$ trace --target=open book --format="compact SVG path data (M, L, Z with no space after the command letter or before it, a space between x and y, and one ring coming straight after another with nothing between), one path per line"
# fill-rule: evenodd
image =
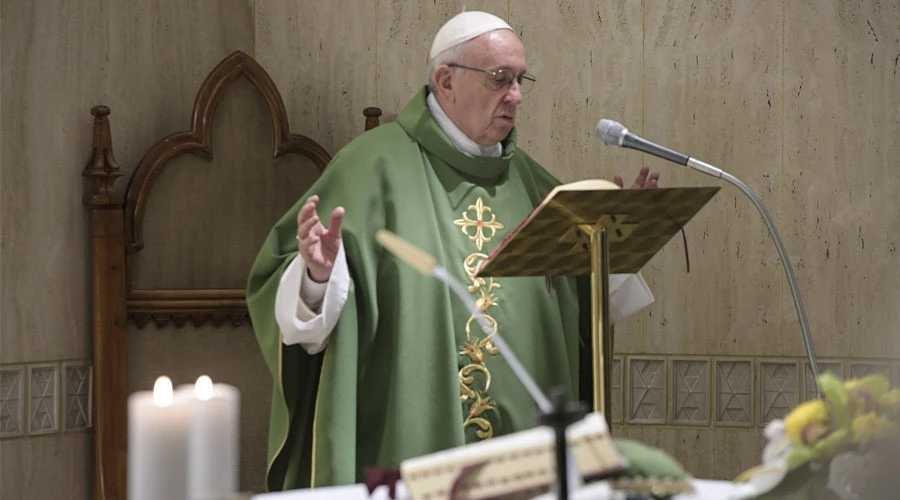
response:
M610 181L599 179L587 179L570 183L558 185L545 196L538 205L532 211L514 230L511 234L506 237L502 243L492 254L499 252L504 245L523 229L523 227L531 223L542 211L545 207L555 200L560 193L567 192L577 192L588 191L592 192L606 190L618 190L622 188ZM558 210L560 208L564 209L564 206L557 206Z
M680 230L719 189L718 187L635 189L621 189L611 182L603 180L585 180L556 186L482 263L477 274L481 276L567 276L589 274L591 270L589 232L585 230L600 224L606 228L609 245L609 273L636 273Z

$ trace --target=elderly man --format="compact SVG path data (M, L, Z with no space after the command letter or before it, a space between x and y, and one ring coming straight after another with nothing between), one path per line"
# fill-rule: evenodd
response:
M472 277L477 266L559 181L516 146L515 118L523 94L536 80L526 72L525 48L504 20L483 12L465 12L448 21L433 40L429 84L417 93L393 122L366 133L342 148L306 197L275 225L254 264L248 283L248 302L258 340L274 378L267 485L274 490L358 482L365 466L397 467L404 459L532 427L536 410L533 401L465 307L439 281L426 279L379 247L374 238L376 229L387 228L430 254L465 284L492 325L500 331L543 389L562 385L578 396L585 345L589 345L589 304L572 278L555 278L552 287L542 278L489 279ZM640 276L618 278L616 295L639 298L613 314L620 318L653 300ZM658 175L648 176L643 169L634 187L655 186ZM319 215L330 218L327 229Z

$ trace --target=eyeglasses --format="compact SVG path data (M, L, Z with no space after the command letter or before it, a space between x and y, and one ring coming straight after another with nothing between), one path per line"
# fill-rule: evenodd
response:
M536 81L535 77L527 73L523 73L517 76L509 68L501 68L494 70L488 70L466 66L459 64L451 63L446 66L485 73L490 77L487 79L488 87L496 91L508 90L514 82L518 83L520 92L524 94L528 93L533 87Z

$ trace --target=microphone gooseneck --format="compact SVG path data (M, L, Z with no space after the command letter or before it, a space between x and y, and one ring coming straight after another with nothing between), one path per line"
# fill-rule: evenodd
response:
M800 323L809 363L814 379L818 381L819 371L814 348L804 307L795 275L784 245L772 220L758 196L744 183L735 177L714 166L644 139L630 132L621 124L612 120L601 119L595 130L595 136L606 145L630 148L694 169L717 178L724 179L737 187L749 197L761 215L775 244L788 279L794 302Z

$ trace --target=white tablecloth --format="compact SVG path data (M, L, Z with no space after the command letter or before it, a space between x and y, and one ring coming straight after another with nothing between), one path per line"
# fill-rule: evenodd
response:
M388 490L387 486L379 486L370 497L365 485L357 485L321 488L262 494L253 496L251 500L389 500ZM728 481L694 480L695 493L675 496L675 500L724 500L730 498L736 491L737 486ZM398 500L412 500L403 484L399 481L395 497Z

